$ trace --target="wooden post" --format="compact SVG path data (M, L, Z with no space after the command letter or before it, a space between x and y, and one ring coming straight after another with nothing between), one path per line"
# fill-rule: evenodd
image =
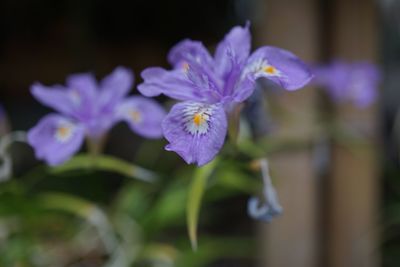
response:
M283 214L268 225L262 225L261 266L274 267L310 267L317 266L317 246L318 234L317 223L316 181L312 161L312 154L310 150L283 153L270 158L270 166L281 204L284 210ZM269 0L264 2L265 9L264 22L258 26L257 36L259 40L258 45L271 45L283 48L291 51L307 62L314 61L318 55L317 20L317 5L315 0ZM294 92L286 92L271 101L279 101L279 106L285 108L284 117L280 119L275 117L278 127L277 135L293 139L311 140L315 127L314 105L315 93L313 89L308 87Z
M379 186L377 177L378 173L377 165L376 148L374 143L376 135L376 107L365 109L359 109L352 106L345 106L341 105L336 107L338 120L345 129L363 133L365 144L358 146L350 145L339 141L334 144L333 149L332 174L329 182L328 207L329 211L327 233L327 266L336 267L366 266L371 267L379 265L379 257L377 241L376 228ZM375 1L371 0L337 0L332 2L332 32L330 37L332 56L348 60L374 60L377 55L377 21Z

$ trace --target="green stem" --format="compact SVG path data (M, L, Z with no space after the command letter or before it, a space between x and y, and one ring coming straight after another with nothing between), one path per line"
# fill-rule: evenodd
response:
M104 148L105 142L107 138L106 135L101 135L101 136L93 138L89 137L86 139L87 147L89 153L92 159L92 164L95 165L97 160L98 156L102 154Z

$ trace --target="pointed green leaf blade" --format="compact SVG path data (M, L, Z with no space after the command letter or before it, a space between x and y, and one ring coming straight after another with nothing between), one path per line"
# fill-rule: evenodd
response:
M194 176L188 193L187 212L187 222L188 232L191 243L193 250L197 250L197 227L200 208L202 197L204 193L207 183L208 179L211 175L217 164L217 159L214 160L206 165L199 168L194 172Z

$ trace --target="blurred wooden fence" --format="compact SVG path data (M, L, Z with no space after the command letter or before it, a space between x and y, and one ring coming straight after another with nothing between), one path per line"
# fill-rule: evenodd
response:
M261 225L261 266L272 267L307 267L320 266L329 267L378 266L380 262L377 228L379 197L378 169L376 157L376 108L359 110L350 106L334 106L334 115L343 129L352 128L363 133L363 140L357 144L336 140L330 143L330 173L325 177L318 177L313 160L313 150L308 150L283 153L272 158L271 164L284 214L268 225ZM260 44L274 45L291 50L305 60L311 62L329 58L340 58L348 60L375 60L377 56L377 13L374 0L264 0L265 20L259 28L257 34ZM281 99L291 120L280 126L279 136L312 141L318 134L316 117L318 96L313 87L295 92L285 93Z

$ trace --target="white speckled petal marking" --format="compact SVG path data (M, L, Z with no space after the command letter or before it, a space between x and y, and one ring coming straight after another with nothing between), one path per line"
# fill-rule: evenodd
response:
M205 134L209 131L210 125L210 121L212 114L212 107L206 104L190 103L184 110L184 124L185 130L189 133L193 135L200 135Z
M243 72L242 76L244 76L251 73L255 75L258 77L264 76L265 77L279 77L281 76L281 72L275 67L270 64L267 60L261 58L256 60L246 67L244 71Z
M66 121L63 121L59 123L56 129L54 136L57 141L61 143L65 143L69 141L73 135L75 130L75 125L70 122Z

